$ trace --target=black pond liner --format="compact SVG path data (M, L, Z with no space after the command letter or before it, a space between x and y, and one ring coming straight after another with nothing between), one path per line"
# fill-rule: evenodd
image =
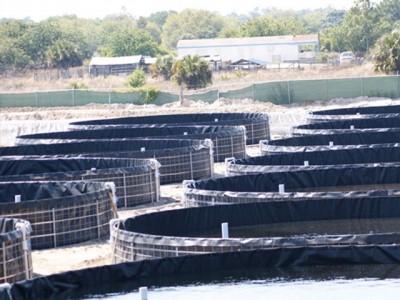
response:
M276 172L234 176L230 177L184 182L183 200L187 206L203 206L219 204L226 204L304 199L321 198L327 199L361 197L389 197L399 195L400 181L400 164L378 164L347 166L330 166L309 168L305 170L297 170L290 172ZM281 189L284 184L284 190Z
M59 157L38 157L28 156L20 157L17 156L13 157L0 157L0 181L88 181L111 182L115 184L115 192L118 199L117 207L129 207L156 202L160 199L160 185L158 172L159 164L156 160L150 159L105 158Z
M235 126L242 125L246 127L247 138L246 142L248 145L253 144L257 144L260 140L269 139L270 135L269 119L267 114L257 113L205 113L203 114L182 114L162 115L142 116L136 117L114 118L84 121L70 123L69 128L73 130L103 129L108 127L127 126L125 125L140 127L166 127L182 125L184 124L205 126L210 125L226 125Z
M212 142L207 140L203 141L195 140L160 140L144 139L142 140L90 141L52 144L44 144L4 147L0 147L0 156L25 156L29 155L42 156L51 156L64 155L86 157L104 157L125 158L146 159L150 158L155 159L160 163L160 184L180 182L189 179L196 179L207 178L213 175L214 162L212 152Z
M365 164L400 163L400 145L390 147L378 147L364 148L342 149L327 151L297 152L286 153L275 155L267 155L255 157L251 157L242 159L226 159L226 175L228 176L272 172L285 172L297 170L303 170L312 169L319 166L322 167L343 165L347 166Z
M295 126L291 128L291 135L294 136L310 135L321 134L328 134L351 133L361 132L376 131L386 131L389 129L400 128L400 117L389 117L385 118L370 118L360 119L340 120L336 121L320 122Z
M113 258L115 262L126 262L146 259L220 252L240 251L269 248L323 247L328 245L343 246L366 246L390 244L398 245L400 234L395 228L388 232L373 232L374 227L367 226L357 232L352 232L350 227L342 226L349 234L325 234L315 233L314 228L307 228L305 232L284 236L265 236L253 237L249 235L251 230L237 238L208 237L201 232L213 230L221 231L221 223L228 223L230 229L256 226L261 225L267 227L271 225L308 222L318 225L320 221L331 221L335 222L343 220L361 220L375 222L387 219L394 222L400 217L400 197L370 197L324 199L320 198L312 199L276 201L227 205L221 205L165 211L141 215L121 220L112 220L111 225L111 241L113 249Z
M399 271L397 266L400 262L400 249L399 245L382 244L384 245L342 246L331 245L314 247L310 246L303 247L262 249L245 251L217 253L164 258L117 264L66 272L23 281L12 284L8 288L0 287L0 300L61 300L101 298L105 295L118 295L136 291L142 286L155 287L170 286L176 288L180 283L197 285L201 282L217 282L233 275L243 280L248 273L261 272L269 274L272 281L286 279L297 281L308 279L317 281L335 278L363 278L399 278Z
M60 132L43 133L24 135L16 137L15 145L42 144L48 144L85 141L93 140L108 140L110 141L124 139L124 140L149 138L154 139L188 139L201 140L210 139L213 143L214 162L221 162L228 157L242 158L246 157L246 134L244 126L178 126L174 127L142 128L123 127L100 129L81 130Z
M343 120L356 119L376 118L393 117L400 117L400 105L388 105L386 106L373 106L365 107L343 108L326 110L312 111L308 111L306 118L308 123L311 123L327 121Z
M32 227L31 240L32 249L43 249L75 244L93 239L104 238L109 234L109 222L113 217L113 213L110 196L112 190L106 183L93 181L69 182L44 182L0 182L0 208L3 217L23 219L29 221ZM20 202L16 202L16 195L20 195Z
M327 150L350 149L356 148L387 147L396 146L397 143L400 143L400 129L387 129L387 130L367 132L346 133L334 134L320 134L305 136L292 137L260 142L260 151L261 155L278 154L292 152L298 152L321 151Z
M0 283L12 283L31 278L33 277L33 273L30 244L30 236L32 229L28 221L19 219L0 217Z

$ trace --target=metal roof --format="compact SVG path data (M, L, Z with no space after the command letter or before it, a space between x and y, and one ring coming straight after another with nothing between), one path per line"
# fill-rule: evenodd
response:
M283 44L297 44L318 43L318 35L289 35L287 36L275 36L255 37L233 38L202 39L182 40L178 40L177 48L188 48L205 47L242 46L270 45Z
M266 66L268 63L265 61L253 58L249 59L240 59L236 61L231 63L231 65L235 65L243 63L255 64L256 65Z
M90 65L118 65L133 64L137 64L141 62L142 56L141 55L137 55L135 56L114 57L93 57L91 60Z

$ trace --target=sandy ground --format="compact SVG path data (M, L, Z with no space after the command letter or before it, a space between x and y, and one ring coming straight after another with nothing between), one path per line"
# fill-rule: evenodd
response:
M358 98L356 99L337 99L326 102L319 102L279 106L269 103L261 103L250 100L219 100L212 104L186 101L183 105L173 103L158 107L151 105L138 106L134 105L98 105L94 104L83 107L67 108L56 107L45 109L28 108L0 109L0 125L17 121L21 124L26 124L30 121L37 121L91 119L131 116L166 114L231 112L250 112L267 113L270 117L270 126L272 138L279 138L283 136L288 136L290 127L293 125L304 124L306 111L345 107L383 105L391 105L400 104L400 99L396 100L377 98ZM111 264L111 248L107 240L95 240L79 244L52 249L37 251L32 251L32 257L35 276L46 275L72 270ZM181 199L181 184L161 185L161 201L154 205L148 205L118 211L119 217L124 218L145 213L162 210L182 208ZM215 168L216 176L224 176L224 163L216 163ZM258 146L251 146L246 149L249 156L258 156Z

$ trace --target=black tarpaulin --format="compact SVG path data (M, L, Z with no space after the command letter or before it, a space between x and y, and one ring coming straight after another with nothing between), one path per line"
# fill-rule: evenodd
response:
M322 122L300 125L292 127L291 132L293 136L303 135L318 134L330 134L352 132L382 131L387 130L391 128L400 128L400 117L387 117L385 118L368 118L358 119L342 120Z
M285 153L277 155L259 156L236 160L232 163L240 165L273 165L277 166L290 165L304 165L304 161L308 161L310 165L330 165L349 164L372 163L395 162L400 162L400 147L376 147L374 148L366 148L360 149L356 148L352 149L339 149L328 153L325 151L303 152Z
M72 203L75 201L83 201L86 199L84 198L91 199L92 195L103 191L106 192L111 190L102 182L91 182L85 181L77 182L69 181L71 182L42 181L38 182L0 182L0 205L3 210L13 209L18 210L30 207L58 205L63 204ZM20 195L21 199L19 203L15 203L15 195Z
M109 127L114 127L121 125L135 127L153 127L158 128L163 127L178 126L183 124L198 125L229 125L233 126L242 125L246 126L247 138L247 144L256 144L261 140L270 138L269 119L267 114L255 113L212 113L208 114L185 114L167 115L114 118L75 122L70 124L70 128L74 130L77 129L103 129Z
M285 184L285 192L307 190L308 194L318 190L313 189L325 187L326 190L339 192L343 190L351 189L352 186L358 186L357 190L372 190L368 185L400 184L400 164L375 165L371 165L343 167L324 167L307 170L298 170L291 172L276 172L247 175L243 175L221 178L214 178L195 181L186 186L190 189L209 191L263 193L264 192L279 192L279 184ZM374 188L379 190L379 186Z
M30 145L22 146L0 147L0 156L29 155L51 155L74 154L89 154L94 153L100 156L105 156L110 153L123 152L136 153L138 158L153 158L154 155L172 152L188 152L210 147L203 141L195 140L159 140L144 139L140 140L128 140L104 141L98 142L94 141L65 143L45 145ZM146 149L146 151L141 151L142 147ZM104 155L99 154L104 153Z
M343 108L326 110L314 111L310 111L307 115L307 122L310 123L325 121L339 120L360 119L372 119L388 117L400 117L400 105L389 105L387 106L375 106L363 107Z

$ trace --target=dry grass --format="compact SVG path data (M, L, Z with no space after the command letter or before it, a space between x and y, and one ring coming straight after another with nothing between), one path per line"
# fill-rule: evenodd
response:
M246 72L246 76L240 77L236 76L233 72L215 72L213 75L213 86L238 84L243 83L252 83L285 80L317 79L326 78L363 77L382 75L381 73L376 73L372 63L366 63L362 65L352 66L338 66L316 65L311 66L307 65L302 69L272 69ZM60 90L67 89L71 83L83 84L90 89L124 89L124 78L116 76L100 77L88 77L82 68L70 71L70 78L61 78L60 73L55 70L45 70L34 73L29 71L23 75L17 76L6 76L0 77L0 92L19 92L45 90ZM147 80L147 85L152 86L156 86L165 91L176 91L177 87L173 82L155 78L149 76Z

